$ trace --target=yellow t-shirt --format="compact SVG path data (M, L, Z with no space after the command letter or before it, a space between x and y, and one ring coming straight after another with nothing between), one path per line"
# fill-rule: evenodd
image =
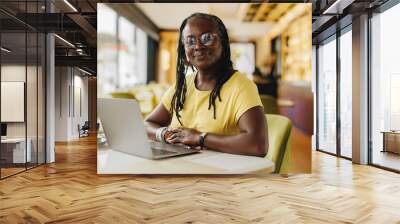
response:
M214 121L214 115L213 106L208 110L209 102L209 97L212 91L200 91L195 86L195 74L189 75L186 78L187 91L183 109L180 112L183 127L188 128L195 129L201 132L211 133L225 135L234 135L240 133L238 122L242 114L251 108L257 106L262 106L256 85L250 80L239 72L235 72L224 84L220 92L221 103L217 97L215 101L216 107L216 118ZM175 85L168 89L162 98L162 102L165 108L169 111L171 111L171 101L175 91ZM182 126L177 119L174 111L170 127L182 127Z

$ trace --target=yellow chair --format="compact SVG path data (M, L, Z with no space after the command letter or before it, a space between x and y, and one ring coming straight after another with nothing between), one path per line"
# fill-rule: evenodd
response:
M277 102L277 99L275 97L268 95L260 95L260 98L264 108L264 113L267 114L279 114Z
M154 97L155 97L148 85L140 85L142 86L137 86L133 88L132 88L131 92L132 91L136 98L139 103L140 108L142 113L146 115L152 112L155 107L154 102Z
M109 94L113 97L111 98L116 98L131 99L136 99L134 95L132 93L128 92L113 92Z
M154 96L153 101L154 99L154 105L157 106L161 101L162 97L168 88L169 86L162 84L155 83L151 83L148 85L152 92L153 92Z
M275 173L284 174L288 174L290 169L290 163L291 151L290 138L292 126L292 122L286 117L279 115L265 114L268 128L268 139L269 145L268 152L266 158L274 162L275 166Z

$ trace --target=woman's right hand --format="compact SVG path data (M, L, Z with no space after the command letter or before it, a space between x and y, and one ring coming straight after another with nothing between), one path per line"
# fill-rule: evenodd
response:
M165 138L166 142L172 144L182 144L188 146L198 146L200 141L200 132L194 129L179 127L181 128L175 128L171 130L172 134L169 138Z
M168 128L165 133L164 135L164 139L166 140L170 137L175 133L177 132L176 129L170 128Z

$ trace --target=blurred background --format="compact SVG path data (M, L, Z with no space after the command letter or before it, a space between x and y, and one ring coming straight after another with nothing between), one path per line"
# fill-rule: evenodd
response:
M301 145L293 153L299 153L299 172L310 171L310 149L313 120L311 81L311 4L283 3L235 3L229 4L213 3L167 4L101 3L96 0L0 0L0 66L1 112L0 179L55 161L55 146L78 140L97 131L96 98L103 97L135 98L139 101L143 116L147 115L159 102L165 91L175 80L176 55L178 28L183 19L195 12L204 12L217 15L223 20L228 29L231 41L232 58L235 68L257 83L267 113L280 114L290 117L294 125L293 136L300 136ZM12 110L10 105L19 107Z
M295 165L294 170L300 172L309 172L311 168L311 136L313 132L312 54L312 7L310 3L192 3L188 4L180 3L145 3L125 4L99 3L97 9L98 16L97 31L97 56L98 62L97 73L97 97L131 98L139 101L143 117L151 112L160 101L163 94L175 81L177 53L178 31L181 22L192 13L201 12L213 14L219 17L227 27L231 43L231 51L234 68L240 71L256 83L265 109L265 113L272 114L281 114L288 117L292 120L294 127L292 134L293 156Z

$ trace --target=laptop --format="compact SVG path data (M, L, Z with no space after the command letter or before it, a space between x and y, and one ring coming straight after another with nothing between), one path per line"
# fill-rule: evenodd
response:
M159 159L195 153L201 150L182 145L175 145L153 141L148 139L138 102L132 99L119 99L99 98L97 102L98 104L98 115L101 121L104 132L109 146L112 149L129 154L149 159Z

